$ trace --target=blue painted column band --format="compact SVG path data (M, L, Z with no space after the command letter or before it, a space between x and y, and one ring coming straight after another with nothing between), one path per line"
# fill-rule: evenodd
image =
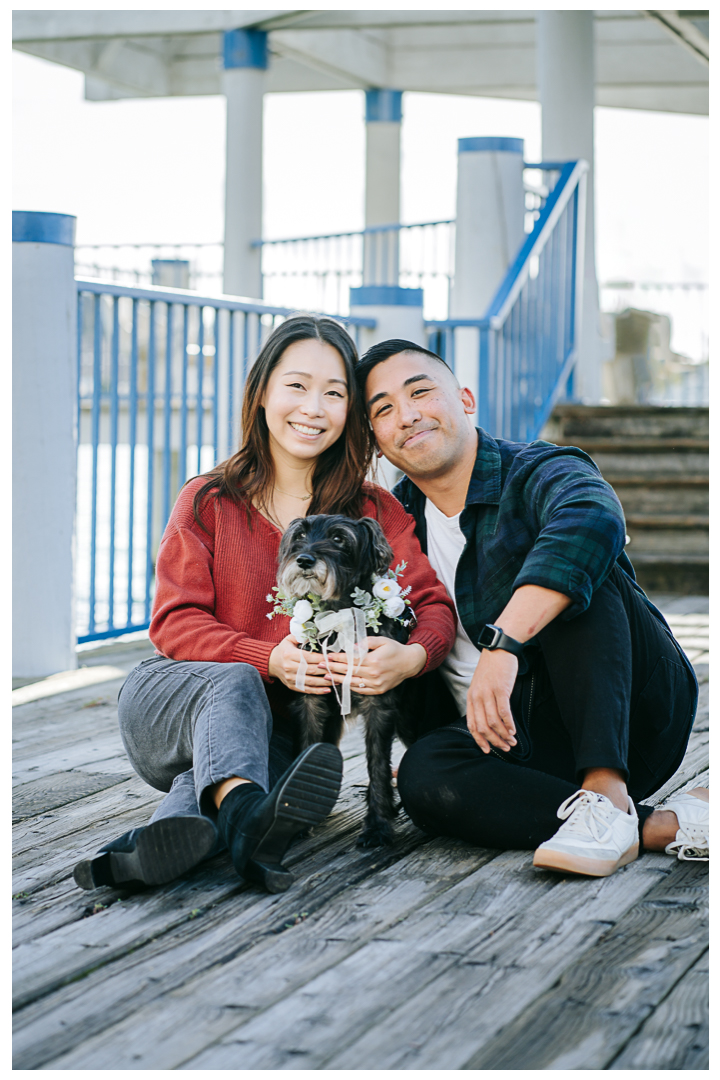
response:
M402 119L402 91L386 89L372 89L366 91L366 122L389 122L400 123Z
M423 289L405 288L393 285L370 285L350 288L350 307L361 306L389 306L418 307L423 308Z
M248 29L236 29L223 33L223 66L225 70L243 68L251 68L265 70L268 66L268 60L267 31Z
M56 244L73 247L75 243L76 216L58 213L24 211L12 211L12 242L47 243Z
M523 139L508 137L476 137L472 138L462 138L458 140L458 153L484 151L507 152L523 154L524 143Z

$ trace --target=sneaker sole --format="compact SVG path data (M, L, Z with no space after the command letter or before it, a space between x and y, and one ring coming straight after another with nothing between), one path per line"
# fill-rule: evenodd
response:
M147 826L139 835L134 852L111 852L110 868L116 886L138 881L148 886L165 884L186 873L206 857L214 846L217 836L216 828L209 819L201 817L178 817L162 819ZM86 879L92 880L92 868L89 862L79 864L75 870L75 881L82 888L87 888ZM89 888L96 888L94 882Z
M533 865L537 868L573 873L588 876L604 877L612 875L615 871L637 859L639 854L639 844L635 844L629 849L617 860L596 860L559 851L537 849L534 855Z
M332 810L339 795L342 779L342 754L333 744L317 743L308 748L298 760L292 773L288 776L276 797L274 819L252 854L251 874L262 866L263 883L275 885L274 891L284 891L292 882L292 876L280 863L290 843L297 833L324 820Z

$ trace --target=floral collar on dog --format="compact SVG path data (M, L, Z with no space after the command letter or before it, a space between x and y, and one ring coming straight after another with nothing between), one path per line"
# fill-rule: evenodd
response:
M321 640L337 629L338 612L331 608L318 595L310 594L300 599L287 597L278 586L274 586L271 593L266 596L267 601L274 604L273 612L266 615L271 620L276 614L290 616L290 633L302 644L307 643L311 651L319 651ZM354 607L361 610L368 627L377 632L380 628L379 619L384 617L396 620L406 627L412 624L414 614L407 598L412 586L402 589L397 581L408 564L404 561L393 570L389 569L384 577L374 573L372 594L358 588L354 589L351 595Z

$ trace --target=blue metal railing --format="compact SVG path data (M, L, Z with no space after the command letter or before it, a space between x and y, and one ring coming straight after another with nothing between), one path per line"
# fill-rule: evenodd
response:
M577 357L582 300L585 218L585 185L588 166L584 160L562 164L546 163L534 167L559 171L559 179L545 200L533 228L505 276L482 319L426 320L430 348L439 353L465 381L468 371L476 371L477 417L479 425L498 437L529 442L537 437L561 394L572 395L572 369Z
M208 470L233 452L239 441L239 407L246 375L264 339L293 309L219 296L202 296L187 290L127 286L89 279L76 279L78 298L78 468L76 541L77 642L83 643L146 629L150 622L156 552L176 494L188 478ZM373 319L341 318L357 341L359 326L375 326Z

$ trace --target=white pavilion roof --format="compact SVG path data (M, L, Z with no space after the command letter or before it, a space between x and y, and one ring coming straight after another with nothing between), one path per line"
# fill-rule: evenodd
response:
M269 31L270 62L267 79L267 92L314 91L379 87L403 90L533 100L538 98L535 74L535 12L531 10L401 11L376 10L350 11L17 11L13 13L13 47L85 73L85 96L93 100L215 94L222 93L221 36L223 31L246 26ZM708 111L708 11L667 11L595 10L596 101L598 105L707 115Z

